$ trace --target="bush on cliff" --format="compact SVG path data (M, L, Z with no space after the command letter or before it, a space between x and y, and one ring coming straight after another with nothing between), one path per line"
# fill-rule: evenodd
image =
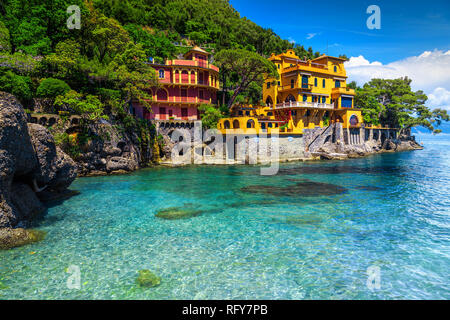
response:
M66 94L67 92L71 90L71 89L68 84L61 80L52 78L47 78L42 81L37 89L36 94L38 97L55 99L57 96Z
M16 74L10 70L0 69L0 91L2 91L10 93L17 97L22 103L26 102L31 100L33 96L31 88L32 84L31 78L26 76L21 76Z
M202 112L201 114L202 126L207 129L216 128L217 128L217 124L220 119L224 117L223 116L220 110L216 107L212 105L206 104L201 104L198 109Z

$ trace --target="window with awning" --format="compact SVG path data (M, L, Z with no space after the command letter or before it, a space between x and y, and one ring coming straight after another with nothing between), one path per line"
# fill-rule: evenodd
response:
M341 106L344 108L352 108L352 105L353 99L348 97L342 97Z

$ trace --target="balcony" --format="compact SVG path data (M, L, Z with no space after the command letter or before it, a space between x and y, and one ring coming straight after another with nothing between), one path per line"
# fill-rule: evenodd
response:
M332 94L342 94L355 95L355 90L347 87L337 87L332 89Z
M284 102L276 105L274 109L280 109L301 108L305 108L318 109L331 110L335 109L333 104L322 103L318 103L298 101L291 101L289 102Z
M219 68L213 65L208 62L201 61L187 60L168 60L166 65L173 66L191 66L203 68L208 69L210 69L216 72L219 72Z
M295 85L296 84L292 85L288 85L280 86L279 89L280 87L279 91L287 91L297 89L312 90L313 86L313 84L301 84L301 86Z

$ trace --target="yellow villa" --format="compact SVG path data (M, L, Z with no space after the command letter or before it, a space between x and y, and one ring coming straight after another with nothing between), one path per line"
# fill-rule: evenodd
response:
M272 78L266 79L263 88L263 99L265 106L251 107L233 107L231 118L221 119L218 125L218 129L223 132L246 133L247 129L257 133L263 132L268 133L275 130L281 134L303 134L303 129L313 129L317 127L323 127L335 122L340 122L344 128L360 128L363 121L361 110L357 109L354 104L355 91L347 86L347 77L344 65L345 59L324 55L312 60L303 60L296 56L293 49L279 55L273 55L268 59L276 65L279 75L278 79Z

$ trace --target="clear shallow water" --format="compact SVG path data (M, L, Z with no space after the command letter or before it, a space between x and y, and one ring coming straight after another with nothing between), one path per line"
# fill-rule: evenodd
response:
M6 289L0 289L0 299L285 299L450 299L450 241L450 138L445 135L438 137L420 136L427 148L422 151L380 155L361 159L337 162L298 163L282 165L280 174L274 177L260 176L258 166L160 168L144 170L125 176L78 179L71 188L81 191L80 195L49 209L45 219L37 223L37 228L49 232L43 242L7 251L0 251L0 281ZM159 209L186 205L204 210L202 215L186 220L162 220L154 216ZM161 286L145 290L136 287L135 280L139 269L149 269L162 277ZM66 283L69 275L65 270L71 265L79 266L81 273L81 290L68 289ZM367 269L377 265L381 271L381 289L372 291L367 286ZM322 195L322 184L316 190L310 181L330 184L345 188L345 193ZM277 194L243 192L241 188L255 185L279 187ZM309 197L290 192L301 179L308 179Z

